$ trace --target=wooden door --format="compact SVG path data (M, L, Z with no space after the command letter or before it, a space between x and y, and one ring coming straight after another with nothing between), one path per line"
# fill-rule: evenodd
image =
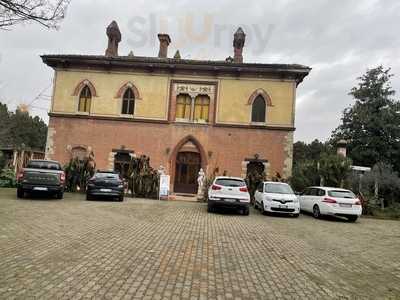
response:
M198 173L201 167L201 161L200 154L195 152L179 152L177 156L176 163L175 182L174 187L174 191L178 193L186 193L195 194L197 193L198 185L197 181Z

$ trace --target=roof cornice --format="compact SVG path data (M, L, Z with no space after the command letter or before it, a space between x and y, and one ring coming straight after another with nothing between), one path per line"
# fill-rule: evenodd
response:
M193 72L197 74L205 73L209 73L221 75L227 74L237 76L245 75L256 76L262 76L286 79L288 78L296 80L298 84L308 75L311 70L309 67L296 64L270 64L248 63L236 63L221 61L191 60L183 59L124 56L112 57L89 55L42 55L41 57L44 63L53 68L63 68L67 69L72 68L82 68L106 70L131 70L147 72L175 73L186 72Z

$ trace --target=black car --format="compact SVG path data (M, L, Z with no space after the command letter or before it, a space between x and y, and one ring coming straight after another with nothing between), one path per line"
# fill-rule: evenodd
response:
M120 177L118 173L110 171L97 171L93 177L89 180L86 193L86 200L92 200L96 198L116 198L120 201L123 201L124 197L124 182Z

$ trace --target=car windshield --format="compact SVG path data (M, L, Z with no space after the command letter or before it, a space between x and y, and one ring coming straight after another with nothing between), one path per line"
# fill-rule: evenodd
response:
M327 192L330 197L341 198L345 198L352 199L356 198L355 194L354 193L350 191L336 190L332 190Z
M266 183L265 192L267 193L286 194L294 194L294 193L290 186L286 184L278 184L268 183L267 185Z
M119 175L114 173L96 173L94 177L97 179L102 179L106 178L113 179L119 179Z
M27 168L39 169L56 170L61 170L61 168L60 164L54 162L44 161L31 161L27 164Z
M246 185L244 181L239 179L217 179L215 183L215 184L223 186L232 187L242 187Z

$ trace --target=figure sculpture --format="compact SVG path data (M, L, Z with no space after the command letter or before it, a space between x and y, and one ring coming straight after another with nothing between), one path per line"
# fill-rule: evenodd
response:
M105 55L108 56L112 57L114 56L118 56L118 45L121 40L121 33L117 24L116 21L112 21L110 25L106 28L106 33L108 37L108 47L106 50Z

